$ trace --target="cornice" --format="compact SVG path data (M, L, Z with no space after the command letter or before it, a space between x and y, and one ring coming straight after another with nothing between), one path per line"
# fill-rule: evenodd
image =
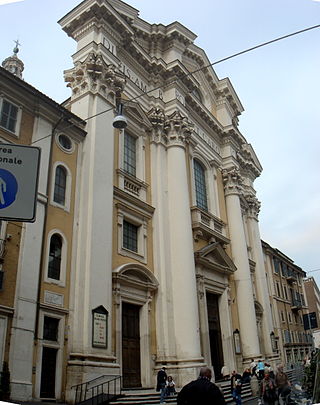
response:
M118 187L114 186L113 191L114 189L114 198L118 200L121 205L134 211L139 213L141 215L145 216L150 219L153 215L155 208L149 204L118 188Z
M190 107L205 123L219 135L223 135L224 133L223 127L219 122L205 106L201 103L193 96L190 93L185 95L185 100L188 108L189 105Z
M77 40L82 34L83 29L88 23L101 25L106 23L112 26L121 33L123 38L128 37L134 37L134 32L132 28L128 23L109 3L103 0L86 0L81 3L64 17L58 21L64 31L71 37Z

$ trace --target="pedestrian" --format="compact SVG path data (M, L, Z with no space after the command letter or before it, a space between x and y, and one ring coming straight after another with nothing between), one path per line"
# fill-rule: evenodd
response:
M260 385L260 397L263 401L263 405L274 405L277 400L277 396L275 383L273 379L271 378L268 370L266 370L263 378Z
M228 380L230 377L230 373L229 369L227 365L223 365L222 370L221 368L221 372L223 379L224 380Z
M260 359L258 362L257 366L258 378L260 380L262 380L264 377L264 371L265 367L264 362Z
M213 403L216 405L225 405L225 402L222 391L220 390L218 386L211 382L212 374L210 368L206 367L202 367L200 370L200 374L197 380L192 381L183 387L179 393L177 399L177 405L212 405Z
M242 383L242 379L241 375L236 372L236 370L234 370L232 371L231 380L231 392L232 396L236 403L236 405L241 405L242 401L241 397Z
M242 376L242 383L249 383L251 378L251 373L250 368L246 368L243 373Z
M163 366L158 372L157 377L157 384L156 391L160 392L160 403L165 403L166 389L167 375L165 369L167 369Z
M284 398L287 393L288 389L287 388L291 386L288 376L284 371L284 367L282 363L277 366L277 370L275 378L275 384L277 388L277 393L279 404L280 405L284 404Z
M172 376L168 376L166 384L166 396L172 396L176 393L175 386L175 382L173 380Z

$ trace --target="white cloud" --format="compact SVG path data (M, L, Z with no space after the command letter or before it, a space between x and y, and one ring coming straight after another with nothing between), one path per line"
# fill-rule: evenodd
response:
M12 3L24 1L25 0L0 0L0 5L2 5Z

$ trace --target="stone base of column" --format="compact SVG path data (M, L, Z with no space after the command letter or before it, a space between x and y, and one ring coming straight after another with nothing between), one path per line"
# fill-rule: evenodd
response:
M11 400L16 401L27 401L32 399L32 395L33 389L32 383L24 382L18 382L14 380L10 382L10 387L11 391L10 396Z
M177 387L180 388L191 381L196 379L199 375L200 368L206 366L203 356L199 358L185 359L177 359L169 358L157 359L156 362L155 378L156 378L156 374L161 367L165 365L167 375L172 375Z
M120 365L115 362L116 358L112 356L99 356L99 360L94 356L79 354L71 354L71 360L68 361L67 372L67 384L65 394L65 401L68 403L74 403L75 397L75 390L70 387L87 382L99 377L112 376L120 376ZM98 379L95 383L99 383Z

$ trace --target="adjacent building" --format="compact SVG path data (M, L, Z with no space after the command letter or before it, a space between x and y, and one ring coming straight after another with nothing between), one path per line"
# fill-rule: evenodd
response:
M297 364L302 364L303 360L309 356L313 347L312 335L309 331L305 330L304 323L304 319L305 315L308 311L308 304L306 300L309 296L307 292L304 288L304 280L306 273L294 263L295 262L279 250L262 241L265 265L268 282L268 287L270 298L270 309L272 314L274 329L272 332L272 337L274 348L283 363L289 366Z
M311 332L313 337L315 347L320 349L320 292L316 282L313 277L308 277L303 280L305 290L308 307L308 312L304 316L304 323L305 329Z
M21 79L23 63L17 58L17 47L13 55L6 59L0 69L0 147L5 148L9 155L11 145L33 146L41 149L41 153L36 210L36 219L34 223L17 222L2 220L0 232L0 359L1 369L4 361L9 363L12 398L20 399L33 398L54 398L57 392L61 392L66 381L63 373L66 363L68 332L68 316L70 309L70 282L75 230L76 190L77 179L81 166L81 158L82 144L86 134L84 129L85 122ZM2 196L6 199L6 190L2 183L1 188Z
M153 387L158 369L165 365L179 387L193 379L204 364L212 367L217 380L224 364L240 371L254 359L265 358L273 365L284 359L290 362L295 350L286 339L300 339L296 324L282 332L281 310L292 314L292 324L305 306L300 278L305 273L279 252L269 257L268 244L261 245L258 221L259 205L253 183L263 169L253 149L238 128L238 118L244 109L229 79L217 77L204 51L195 44L196 36L177 21L168 25L148 23L140 18L138 10L119 0L84 0L59 21L62 29L77 42L72 65L65 73L71 96L62 107L4 68L0 70L0 99L13 106L14 129L6 127L2 102L0 135L3 142L39 146L42 153L36 223L2 223L2 265L3 282L0 294L0 319L5 331L0 337L2 359L10 363L12 400L39 399L74 400L73 386L101 376L123 376L123 387ZM277 296L271 279L277 276L272 257L278 257L297 273L300 281L292 284L285 275L287 298ZM112 124L121 104L128 123L124 129L115 129ZM301 304L295 309L290 297Z

